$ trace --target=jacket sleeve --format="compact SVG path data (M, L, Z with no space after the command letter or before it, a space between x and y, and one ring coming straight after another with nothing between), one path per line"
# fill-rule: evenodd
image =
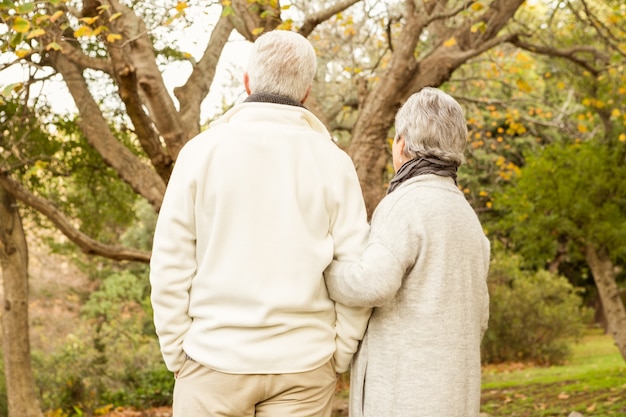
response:
M191 324L188 310L189 306L189 293L192 279L196 272L194 205L195 195L195 188L185 169L189 164L185 162L184 148L178 158L167 187L155 230L150 267L151 301L154 313L154 322L165 364L170 371L175 372L179 370L185 359L183 348L183 340Z
M358 306L375 307L384 305L392 300L400 288L406 271L415 263L419 246L415 240L417 235L412 232L410 225L405 224L401 211L394 204L388 204L383 200L373 216L368 244L359 260L348 262L338 259L332 262L324 274L331 299L349 306Z
M357 260L364 249L369 229L364 201L356 172L351 160L345 154L344 163L344 174L343 181L337 182L340 186L337 192L338 203L331 219L330 229L334 243L334 258L341 260ZM354 306L347 306L340 303L335 303L336 317L336 351L334 357L337 372L342 373L348 370L352 358L358 347L359 341L363 338L371 312L370 308Z

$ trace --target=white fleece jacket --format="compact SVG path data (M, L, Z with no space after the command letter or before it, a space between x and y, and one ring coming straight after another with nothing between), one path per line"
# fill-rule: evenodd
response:
M181 368L186 354L203 365L222 372L245 374L293 373L315 369L334 357L338 373L346 371L369 319L370 309L346 307L330 300L322 274L334 257L340 260L356 260L364 249L369 229L358 179L351 159L334 144L322 123L306 109L293 106L255 102L238 105L184 146L179 155L168 185L157 223L153 246L150 277L155 324L166 366L174 372Z

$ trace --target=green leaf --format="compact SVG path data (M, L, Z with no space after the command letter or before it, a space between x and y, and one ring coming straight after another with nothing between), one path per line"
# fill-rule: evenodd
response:
M484 21L480 21L480 22L475 23L470 29L472 33L480 32L483 33L486 31L487 26Z
M12 36L10 41L9 43L12 48L16 48L23 40L23 34L18 32L13 36Z
M17 91L23 87L23 83L19 82L21 83L13 83L6 86L4 88L2 91L2 96L6 97L10 96L13 91Z
M35 4L31 2L30 3L26 3L19 5L18 6L16 9L17 13L22 14L26 14L32 12L34 9Z
M13 30L19 33L27 33L30 29L31 25L29 21L18 16L14 19L12 27Z

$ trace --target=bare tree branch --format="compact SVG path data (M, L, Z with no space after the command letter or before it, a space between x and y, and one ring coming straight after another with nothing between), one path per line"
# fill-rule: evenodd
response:
M150 253L143 251L125 247L105 244L97 241L88 236L79 230L74 226L69 218L48 201L33 194L16 181L9 177L6 172L0 171L0 186L10 194L17 200L37 210L45 216L66 236L81 249L84 253L101 256L115 260L121 260L136 261L146 263L150 261Z
M605 42L613 50L617 52L622 56L626 56L626 54L619 45L622 41L615 36L609 27L602 23L590 9L586 1L585 0L581 0L585 13L589 19L583 19L579 17L577 11L573 10L574 14L583 22L589 22L593 26L597 33ZM570 9L574 9L571 6L570 4ZM616 27L620 27L616 25Z
M81 72L74 64L67 60L63 54L57 53L52 58L54 67L63 77L81 115L87 115L77 121L89 142L100 153L107 164L116 169L122 179L126 182L139 194L148 200L155 210L159 210L165 190L165 183L151 168L146 165L126 147L116 139L110 130L108 124L90 92Z
M234 27L244 38L252 42L262 33L275 29L281 22L281 8L278 0L273 5L269 2L257 0L232 0L231 4L235 11L234 15L229 16ZM257 31L260 27L263 31Z
M68 59L83 69L92 69L97 71L101 71L112 76L113 70L111 61L107 59L90 57L84 54L80 49L73 45L76 41L75 39L69 39L63 35L57 42L61 47L63 52Z
M511 43L516 46L525 50L539 54L555 57L563 58L587 70L596 76L604 69L593 67L588 59L579 58L577 55L582 54L591 55L594 57L604 65L608 62L610 58L600 51L593 47L584 45L567 48L557 48L527 43L519 39L512 39Z
M199 133L200 127L201 104L208 94L216 72L216 68L223 50L233 29L232 21L227 17L221 16L211 34L210 39L202 57L193 68L192 73L186 83L182 86L174 89L174 94L178 98L180 105L180 115L184 125L187 126L186 134L188 140Z
M102 15L107 15L118 12L122 13L121 17L110 23L112 30L123 35L124 39L134 39L129 43L119 46L104 39L113 61L114 77L122 83L121 78L128 77L135 79L124 82L135 82L138 90L143 94L142 101L148 109L152 120L166 145L166 150L174 161L178 153L188 139L184 128L179 117L174 101L167 90L160 69L157 65L155 58L155 51L144 22L129 8L117 0L105 0L111 7Z
M425 25L427 26L434 22L448 19L455 16L461 12L468 9L475 1L471 0L467 0L458 6L454 9L443 13L438 13L429 15L427 20L425 21Z
M326 9L306 16L302 26L298 32L307 38L319 24L327 20L333 16L347 9L362 0L342 0L334 3Z

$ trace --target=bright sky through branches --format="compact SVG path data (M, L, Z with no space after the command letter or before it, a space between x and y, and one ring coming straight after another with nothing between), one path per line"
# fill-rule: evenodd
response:
M223 102L230 103L242 101L245 94L242 80L251 44L241 37L237 32L233 31L231 38L221 55L212 87L202 106L202 122L215 117L223 112ZM197 60L202 56L213 28L219 17L221 7L211 6L207 8L191 7L186 10L190 24L174 21L170 27L161 27L154 29L155 34L162 34L169 44ZM51 104L54 113L73 113L77 111L72 98L60 77L54 77L43 84L39 83L32 87L30 97L42 96ZM165 83L172 97L174 88L185 83L191 73L192 67L189 61L178 61L166 65L162 72ZM29 67L17 64L0 71L0 93L10 84L26 81L29 77ZM0 57L0 69L15 61L17 57L12 53L3 53ZM6 31L6 27L0 27L0 34ZM155 48L164 47L162 43ZM40 72L38 78L44 77Z

